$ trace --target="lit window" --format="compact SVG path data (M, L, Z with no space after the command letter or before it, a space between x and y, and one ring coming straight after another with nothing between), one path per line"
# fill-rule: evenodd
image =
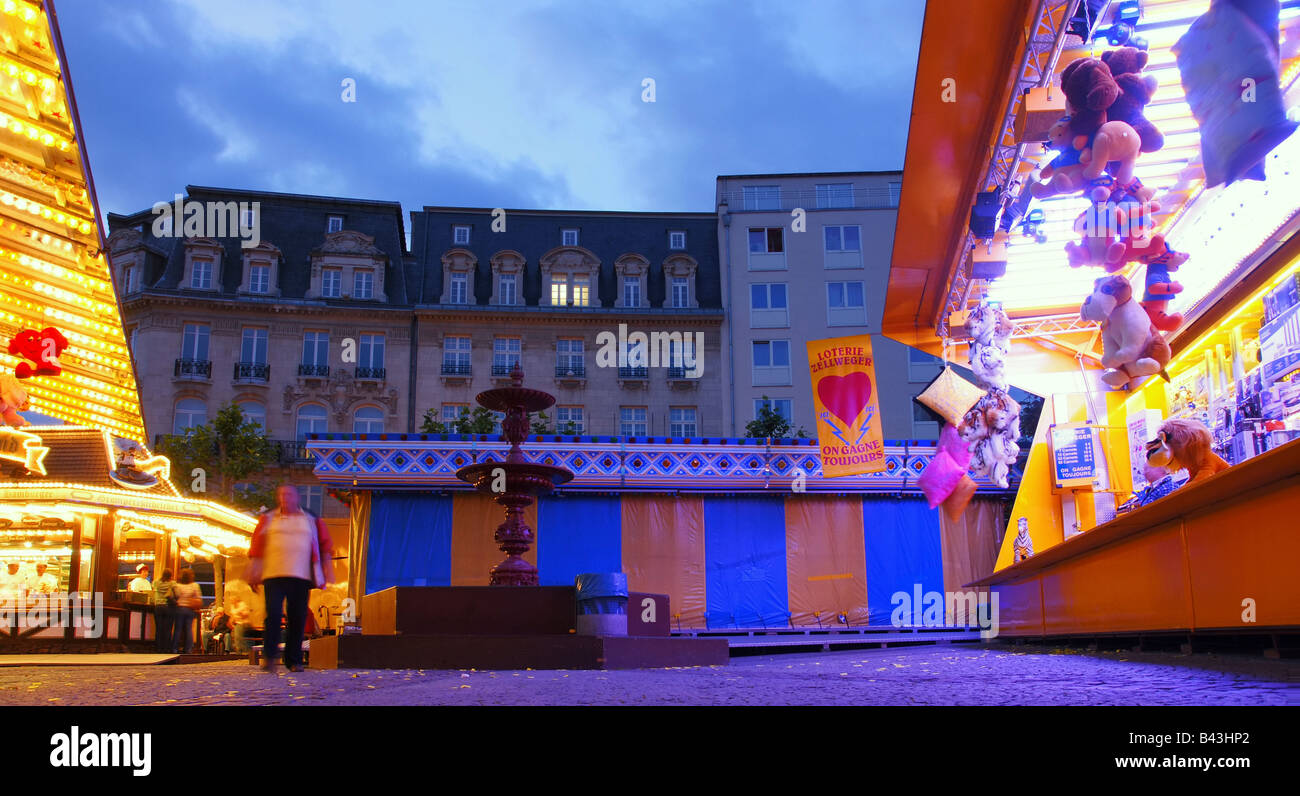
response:
M343 218L340 216L329 216L327 223L327 233L334 233L343 230Z
M562 246L579 246L579 231L576 229L562 229Z
M261 294L266 294L269 290L269 285L270 265L250 265L249 287L250 293Z
M341 269L335 268L327 268L322 270L322 280L321 295L325 298L338 298L341 294Z
M697 433L697 410L693 407L672 407L670 411L670 422L669 435L673 437L694 437Z
M673 250L682 250L686 248L686 233L683 231L671 231L669 234L669 248Z
M453 228L453 237L455 245L468 245L470 241L470 227L466 225L455 225Z
M620 407L620 435L627 436L646 436L648 432L648 410L644 407Z
M354 281L353 298L360 299L371 299L373 296L373 287L374 275L373 271L367 270L356 270L354 273Z
M551 304L557 306L564 306L568 303L567 298L568 292L566 283L562 281L552 281L551 286Z
M573 301L573 305L581 307L589 306L589 283L587 277L583 276L573 277L572 293Z

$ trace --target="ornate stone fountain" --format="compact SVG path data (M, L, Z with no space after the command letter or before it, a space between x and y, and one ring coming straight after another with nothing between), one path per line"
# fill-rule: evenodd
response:
M504 461L488 460L458 469L456 476L482 492L496 495L495 501L506 509L506 518L493 537L507 557L490 570L490 583L494 586L538 586L538 569L522 558L533 542L533 533L523 519L524 509L555 486L570 481L574 474L568 469L525 461L520 445L530 433L529 413L547 409L555 403L554 396L546 392L522 387L523 371L517 363L511 372L511 386L483 391L476 396L476 402L486 409L506 413L502 422L503 436L511 445Z

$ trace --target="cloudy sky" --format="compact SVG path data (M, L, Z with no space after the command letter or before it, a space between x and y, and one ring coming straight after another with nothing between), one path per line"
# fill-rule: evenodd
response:
M58 0L57 8L102 209L133 213L194 184L401 201L407 211L426 205L667 211L712 209L714 177L719 174L894 169L902 165L923 9L923 0L803 0L799 2L638 0L634 2L377 0ZM343 102L343 81L354 79L356 102ZM643 102L645 78L654 79L655 102Z

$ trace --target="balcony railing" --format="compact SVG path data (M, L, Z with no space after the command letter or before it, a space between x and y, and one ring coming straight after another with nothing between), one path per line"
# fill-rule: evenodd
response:
M443 361L441 369L441 374L445 376L465 376L467 377L471 375L471 364L467 362Z
M806 190L780 189L779 195L745 196L743 190L728 191L721 193L720 201L727 204L729 212L789 211L799 207L808 210L833 209L877 209L898 207L898 199L886 185L868 187L855 185L851 196L841 192L821 193L820 200L816 189Z
M618 377L621 379L648 379L648 368L641 366L623 366L618 368Z
M693 368L689 368L674 366L668 367L668 378L671 380L688 380L697 378L699 377L693 374Z
M200 360L179 358L175 360L174 373L174 378L201 379L211 379L212 362L208 360Z
M305 440L269 440L278 450L280 464L300 464L312 461L312 454L307 450Z
M492 366L492 376L496 378L507 378L511 376L511 374L517 363L510 363L504 364L494 363Z
M237 362L234 366L234 380L238 382L267 382L269 379L270 365L266 363L248 362Z
M314 364L307 364L306 363L298 365L298 375L305 377L318 377L323 378L329 375L330 368L328 365Z
M386 369L383 367L357 367L355 371L355 378L359 380L372 380L383 381L386 377Z
M585 378L585 364L581 362L575 362L567 364L557 364L554 375L558 378Z

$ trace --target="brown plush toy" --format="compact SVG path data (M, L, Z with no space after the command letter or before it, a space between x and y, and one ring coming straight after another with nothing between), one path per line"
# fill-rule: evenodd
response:
M1069 64L1060 74L1062 90L1066 97L1071 129L1074 135L1091 136L1108 118L1107 111L1119 96L1119 87L1116 83L1107 64L1100 60L1092 58L1081 58Z
M1107 65L1119 91L1116 98L1106 111L1108 119L1122 121L1133 127L1141 139L1141 151L1145 153L1155 152L1163 147L1163 134L1145 117L1144 108L1150 101L1158 85L1158 79L1153 75L1140 75L1148 60L1148 53L1132 47L1122 47L1103 54L1101 60Z
M1198 421L1178 419L1171 419L1162 424L1158 431L1156 439L1147 443L1147 456L1149 464L1167 469L1172 472L1185 468L1190 476L1189 483L1194 483L1208 478L1230 467L1229 463L1212 451L1212 436L1207 427Z

